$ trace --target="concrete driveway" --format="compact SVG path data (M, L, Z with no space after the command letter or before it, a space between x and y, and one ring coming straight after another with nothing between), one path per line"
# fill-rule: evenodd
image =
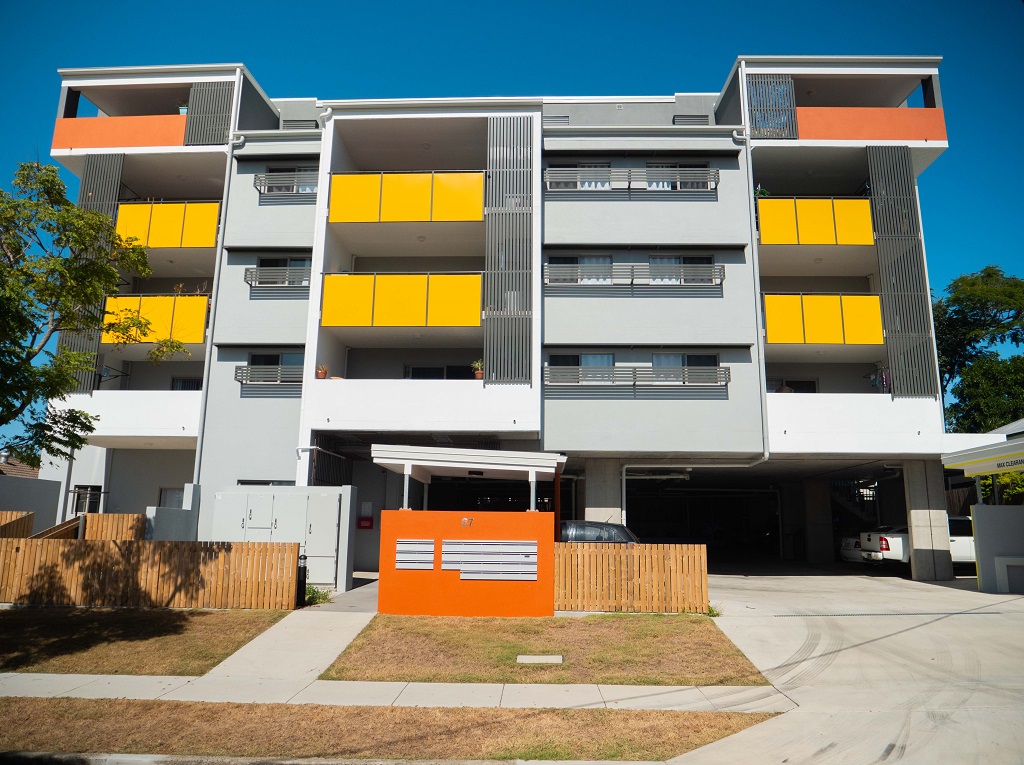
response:
M940 584L919 583L895 577L859 576L761 576L711 575L709 600L720 608L719 626L781 692L799 707L768 722L674 760L682 765L713 763L930 763L1024 763L1024 596L984 594L962 588L974 580Z

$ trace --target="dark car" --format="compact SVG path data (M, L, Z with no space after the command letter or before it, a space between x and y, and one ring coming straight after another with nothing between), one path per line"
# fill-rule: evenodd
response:
M591 521L563 521L560 525L560 542L591 542L632 544L640 541L625 525Z

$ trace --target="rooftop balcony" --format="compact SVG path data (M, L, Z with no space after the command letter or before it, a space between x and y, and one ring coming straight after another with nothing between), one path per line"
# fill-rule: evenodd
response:
M214 248L216 244L220 207L219 202L163 202L159 203L141 202L122 203L118 207L116 232L124 238L135 238L140 245L149 248Z
M137 116L78 118L58 118L55 124L52 150L65 149L139 147L179 147L184 145L187 116L174 114Z
M893 108L871 107L806 107L796 106L797 138L804 140L947 141L947 135L944 120L944 111L940 108Z
M107 326L126 314L141 316L150 322L149 334L142 340L141 345L172 339L188 345L200 345L205 342L209 298L205 295L120 295L107 298L105 306ZM119 339L109 332L103 332L101 339L102 344L114 344Z

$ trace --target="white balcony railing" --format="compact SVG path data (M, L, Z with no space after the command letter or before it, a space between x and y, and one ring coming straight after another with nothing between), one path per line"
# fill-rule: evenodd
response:
M544 371L544 381L546 385L603 385L626 386L657 386L661 385L676 386L688 385L721 386L727 385L731 380L731 372L729 367L638 367L617 366L609 367L545 366Z

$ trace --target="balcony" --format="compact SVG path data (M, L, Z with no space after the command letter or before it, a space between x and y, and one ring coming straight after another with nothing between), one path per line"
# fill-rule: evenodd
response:
M610 367L570 366L544 366L544 383L548 386L587 386L591 385L636 387L657 386L726 386L731 380L730 367L699 367L695 366L659 367L615 366Z
M470 222L483 220L484 198L484 174L480 172L439 172L397 173L374 173L337 174L332 176L328 222L335 223L430 222Z
M302 366L277 366L241 365L235 367L234 380L244 384L278 384L293 385L302 383L303 370Z
M674 197L715 197L720 179L719 168L589 167L579 167L563 168L551 167L544 170L545 187L548 192L558 194L572 192L595 193L609 193L619 197L634 199Z
M104 148L184 146L187 115L163 115L73 118L58 118L55 124L52 150L71 149L97 149Z
M197 441L201 391L152 391L112 390L73 395L57 405L82 410L100 418L95 423L95 430L87 437L90 445L113 448L195 449Z
M310 283L311 273L311 267L262 267L258 268L246 268L244 272L244 281L251 287L299 287L308 289Z
M205 331L207 322L208 296L204 295L120 295L107 298L105 306L105 324L111 324L128 314L139 316L150 322L149 333L139 342L150 343L171 339L186 344L202 344L205 340ZM106 330L101 336L101 343L116 344L122 340Z
M216 244L220 204L216 202L193 202L159 203L135 202L119 204L117 219L117 233L126 239L133 238L142 246L150 248L214 248Z
M481 323L482 274L477 273L459 274L419 273L391 273L329 274L324 277L323 302L320 324L325 327L479 327Z
M884 339L879 295L797 294L767 294L763 296L767 344L883 345Z
M873 224L869 199L807 198L758 198L760 245L874 245Z
M620 264L611 263L594 265L582 264L545 264L543 268L544 284L548 286L572 285L585 287L608 286L680 287L720 286L725 278L725 267L720 265L640 264Z
M799 140L808 140L947 141L943 110L939 108L844 107L797 107L795 109Z
M259 204L313 204L316 200L318 189L318 171L312 171L255 173L253 177L253 186L259 194Z

